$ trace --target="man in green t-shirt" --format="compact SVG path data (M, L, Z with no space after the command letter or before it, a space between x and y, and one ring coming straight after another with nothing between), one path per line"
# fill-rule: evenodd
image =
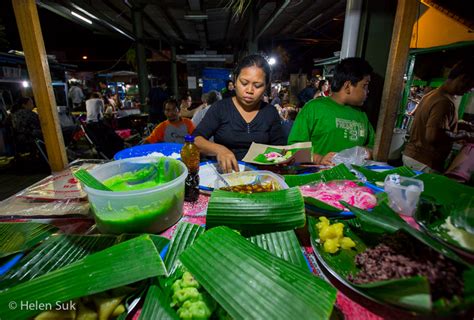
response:
M367 97L372 67L362 58L348 58L341 61L335 68L335 72L331 84L332 96L310 100L298 114L291 130L288 140L288 144L311 141L313 146L313 160L314 164L330 165L335 154L345 149L357 146L366 147L370 158L374 140L374 130L365 113L360 109Z

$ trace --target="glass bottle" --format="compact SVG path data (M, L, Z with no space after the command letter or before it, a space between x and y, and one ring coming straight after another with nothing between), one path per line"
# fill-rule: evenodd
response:
M181 151L181 159L186 166L188 170L188 175L185 181L185 201L192 202L197 201L199 194L199 171L200 155L199 150L194 143L194 137L190 135L185 135L185 143Z

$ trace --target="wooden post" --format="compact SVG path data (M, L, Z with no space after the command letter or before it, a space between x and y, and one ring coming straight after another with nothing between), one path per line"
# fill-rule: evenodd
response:
M62 134L59 123L57 108L54 95L49 67L42 34L35 0L12 0L15 15L29 75L41 124L42 131L44 137L49 161L52 171L62 171L67 165L67 158Z
M396 119L402 96L403 84L403 76L405 72L413 26L417 16L419 0L399 0L398 3L393 30L391 44L382 97L380 111L375 139L374 158L379 161L387 161L388 157Z

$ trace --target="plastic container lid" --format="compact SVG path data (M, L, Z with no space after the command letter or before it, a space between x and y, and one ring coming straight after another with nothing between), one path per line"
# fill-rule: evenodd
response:
M384 183L384 190L387 194L389 199L389 204L392 209L401 214L409 216L412 216L417 206L420 196L424 189L424 183L420 180L401 176L397 174L393 174L386 177Z

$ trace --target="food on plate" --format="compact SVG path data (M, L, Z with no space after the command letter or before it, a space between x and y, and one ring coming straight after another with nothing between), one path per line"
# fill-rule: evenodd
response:
M452 222L450 217L448 217L445 222L445 223L440 226L445 229L446 229L448 234L452 237L452 239L459 243L460 246L464 248L469 250L474 251L474 234L472 234L465 230L461 228L457 228Z
M77 300L69 301L60 304L58 303L51 304L51 310L49 310L42 312L33 319L38 320L71 319L86 320L101 320L114 319L126 311L124 304L124 298L135 290L129 287L122 287L120 288L114 289L101 293L83 297Z
M278 186L277 186L272 181L270 182L258 184L247 184L224 187L220 188L221 190L228 191L251 194L250 193L270 192L272 191L279 190Z
M463 288L462 273L459 267L436 251L411 238L406 233L399 231L397 233L385 236L377 246L368 249L362 253L358 254L355 258L356 265L362 270L355 276L349 275L348 279L354 283L359 284L417 276L421 276L426 277L430 285L431 293L434 301L443 297L449 299L455 296L462 296L463 292Z
M305 185L300 187L303 196L314 198L327 204L342 210L349 211L339 201L344 201L355 207L366 210L375 207L377 203L377 200L372 190L369 188L359 185L352 181L341 180L337 181L323 182L313 185Z
M280 152L269 152L264 154L266 160L277 163L280 162L284 161L291 157L293 154L293 152L292 151L288 151L282 150L280 154Z
M319 221L316 225L319 232L319 240L323 245L324 251L332 254L337 252L340 248L345 249L349 249L356 246L354 241L349 237L344 237L343 231L344 227L343 223L338 223L330 224L329 220L325 217L320 217Z
M182 277L178 279L171 285L172 295L171 307L175 308L180 319L209 319L214 313L218 319L231 319L228 315L206 291L205 291L189 271L184 271Z

